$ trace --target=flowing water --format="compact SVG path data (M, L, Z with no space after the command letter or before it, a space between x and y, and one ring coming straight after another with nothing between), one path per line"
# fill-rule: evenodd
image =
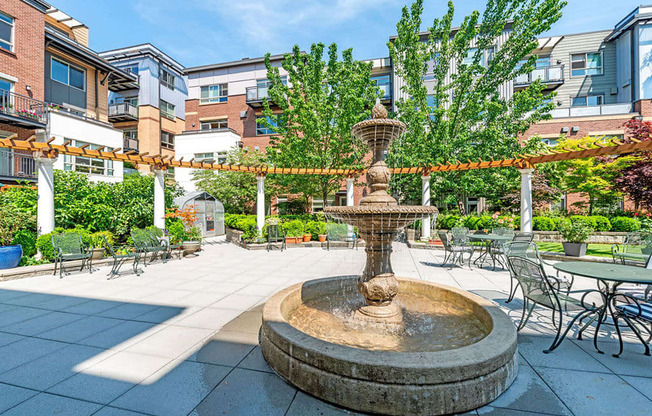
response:
M419 352L448 350L463 347L477 342L484 338L490 331L471 310L450 302L433 300L425 296L412 293L399 293L394 300L401 308L403 321L401 325L371 322L360 318L355 313L357 309L365 304L364 298L358 293L351 291L338 293L304 302L287 317L289 323L302 332L325 341L355 348L403 352Z

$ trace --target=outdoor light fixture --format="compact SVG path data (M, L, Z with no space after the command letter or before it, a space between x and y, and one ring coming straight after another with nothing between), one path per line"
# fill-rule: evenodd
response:
M31 85L26 85L25 88L27 91L31 91Z
M569 128L567 127L562 127L561 129L561 133L567 133L569 132Z
M576 133L580 130L580 127L578 126L574 126L571 128L571 132Z

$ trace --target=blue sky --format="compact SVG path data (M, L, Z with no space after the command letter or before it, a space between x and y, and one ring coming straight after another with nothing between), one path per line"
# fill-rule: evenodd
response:
M97 51L150 42L186 66L193 66L261 56L268 52L274 54L289 51L295 43L303 49L308 50L312 42L335 43L342 49L353 47L355 56L360 59L387 56L386 42L389 36L395 33L395 25L407 0L91 0L51 0L51 4L86 24L90 29L90 47ZM612 28L623 17L640 4L640 0L569 0L563 17L548 34L574 33ZM425 0L424 22L430 22L445 12L447 2L443 0ZM473 10L482 7L485 1L455 0L457 21Z

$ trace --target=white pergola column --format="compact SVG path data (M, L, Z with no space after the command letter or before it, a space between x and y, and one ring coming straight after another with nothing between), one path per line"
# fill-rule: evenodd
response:
M37 230L39 236L54 231L55 225L54 200L54 190L53 165L57 159L56 157L48 157L44 155L35 155L35 159L38 172L38 180L37 185L38 189L37 216Z
M256 176L257 182L257 199L256 203L257 227L259 235L262 235L262 231L265 224L265 187L264 182L265 178L264 174L259 174Z
M154 226L161 229L165 229L165 180L164 175L165 171L161 169L154 169Z
M430 183L431 175L422 175L422 206L431 206ZM421 239L426 239L430 237L431 225L431 220L430 216L422 219Z
M349 206L353 206L354 204L354 178L350 177L346 177L346 205ZM354 232L354 228L352 225L348 225L347 230L349 236L352 236Z
M519 169L521 176L521 212L520 228L522 232L532 232L532 219L533 215L532 211L532 176L533 168L526 168L524 169Z

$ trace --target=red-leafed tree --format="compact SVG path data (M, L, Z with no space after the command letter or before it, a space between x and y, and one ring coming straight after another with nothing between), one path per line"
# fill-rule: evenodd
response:
M652 210L652 156L651 152L642 152L637 155L641 158L621 171L621 175L615 179L615 185L623 192L627 193L634 202L636 209L644 208L648 210ZM652 140L652 123L636 119L632 119L623 124L628 134L624 140L625 143L633 143L632 139L643 141L647 141Z

